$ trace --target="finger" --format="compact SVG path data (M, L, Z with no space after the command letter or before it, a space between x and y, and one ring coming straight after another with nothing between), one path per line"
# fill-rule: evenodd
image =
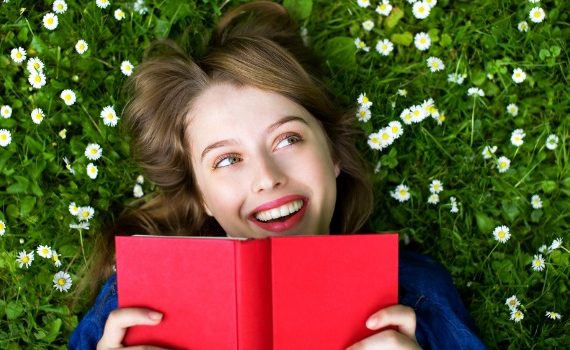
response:
M393 306L387 307L377 312L368 319L366 323L368 329L375 330L391 326L397 327L398 331L415 340L416 318L415 311L411 308L403 305L395 305Z
M420 348L415 340L401 333L394 330L388 330L373 335L351 346L346 350L365 350L382 349L384 350L399 349L416 350Z
M159 324L162 318L162 314L152 310L141 308L127 308L123 309L118 309L111 312L106 322L103 335L97 346L98 349L105 349L121 347L122 341L128 328L137 325L154 325Z

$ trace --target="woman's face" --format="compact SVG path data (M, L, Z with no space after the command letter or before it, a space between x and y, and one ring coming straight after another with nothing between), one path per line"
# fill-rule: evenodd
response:
M281 95L251 87L238 87L228 84L217 84L209 87L198 98L190 114L187 135L191 149L191 161L206 212L217 220L228 236L258 238L276 235L291 235L328 234L336 199L336 179L340 170L339 165L334 163L322 128L319 123L305 108Z

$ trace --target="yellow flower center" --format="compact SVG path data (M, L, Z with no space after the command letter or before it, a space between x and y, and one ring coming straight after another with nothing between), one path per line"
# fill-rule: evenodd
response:
M394 127L393 126L391 130L392 132L392 133L396 134L399 130L399 128L395 126Z
M106 117L107 119L112 120L113 118L113 114L112 113L108 113Z
M49 250L47 248L43 248L42 250L42 254L44 255L48 255L49 254Z
M407 191L404 189L403 189L399 191L400 195L403 196L407 195Z
M382 136L382 137L384 140L388 140L389 139L389 135L387 133L383 133Z
M380 142L378 141L380 141L378 137L374 136L376 137L373 137L371 141L372 141L372 143L376 144Z
M418 9L418 12L422 13L425 12L425 8L422 6L421 5Z
M0 223L0 231L5 229L5 224L4 223Z
M500 238L504 238L505 236L505 232L503 231L499 231L498 233L498 237Z
M30 260L28 256L26 255L23 257L22 257L21 261L24 263L28 263Z
M66 284L66 280L63 278L59 278L57 282L59 284L57 285L64 286Z
M89 214L87 211L84 211L82 214L83 217L86 218L90 215Z
M15 57L16 55L17 60L18 59L22 58L22 54L20 52L16 52Z
M69 95L65 95L64 98L66 100L71 100L71 95L67 94Z
M41 76L37 75L34 77L34 81L37 83L40 83L41 81Z
M0 140L5 141L7 140L7 135L5 134L0 134Z
M80 50L84 50L85 49L85 45L84 44L80 44L79 46Z
M420 40L421 45L422 44L425 44L427 41L427 39L422 37Z
M499 163L499 165L501 168L505 168L507 166L506 162L502 161Z
M47 24L52 25L54 23L54 19L52 18L48 18L47 20Z
M385 11L387 8L386 4L382 4L380 5L379 6L379 7L381 11Z
M360 42L359 45L360 48L364 48L365 47L365 43L364 42Z
M58 4L57 6L58 10L63 10L63 8L64 8L62 4Z

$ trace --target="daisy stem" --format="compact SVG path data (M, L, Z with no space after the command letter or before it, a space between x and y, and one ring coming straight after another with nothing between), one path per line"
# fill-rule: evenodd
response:
M82 229L79 229L80 238L80 242L82 253L83 259L85 264L87 264L86 257L84 249L84 246L82 233Z
M481 265L481 267L483 267L494 251L498 246L500 242L497 242L496 244L489 253L484 260Z
M476 96L473 100L473 104L471 120L471 133L470 146L474 145L473 144L474 134L474 119L475 109L477 97Z

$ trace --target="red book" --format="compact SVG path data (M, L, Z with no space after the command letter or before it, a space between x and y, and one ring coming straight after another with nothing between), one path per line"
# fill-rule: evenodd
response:
M206 349L227 350L343 349L375 333L365 328L365 322L374 312L398 302L398 234L368 234L364 235L335 235L280 237L250 240L227 238L151 236L121 236L116 238L116 249L119 307L144 307L162 312L164 317L158 326L137 326L129 328L123 345L149 344L178 349L202 350Z

